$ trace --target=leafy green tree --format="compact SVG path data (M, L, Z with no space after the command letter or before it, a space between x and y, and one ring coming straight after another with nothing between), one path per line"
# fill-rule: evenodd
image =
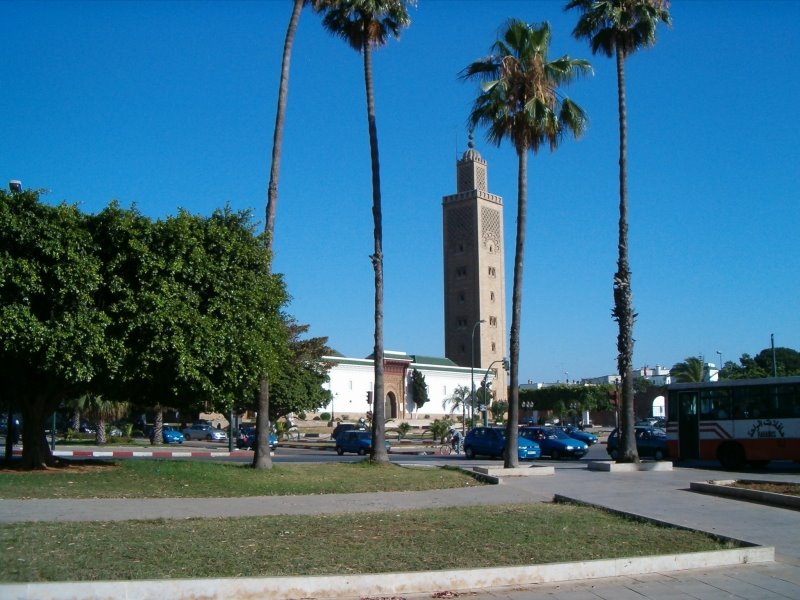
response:
M687 382L702 382L705 378L705 370L703 362L699 357L688 357L683 361L675 364L670 370L670 375L673 380L678 383Z
M300 337L308 331L309 326L298 324L290 319L285 325L288 335L288 352L277 371L270 379L271 386L270 395L270 420L273 422L292 413L305 412L313 412L330 403L331 397L330 391L322 387L328 379L328 373L333 365L322 360L322 356L331 355L332 351L327 345L327 338L321 337L304 339Z
M773 373L773 353L771 348L765 348L754 357L746 353L741 356L738 365L732 361L727 361L720 373L720 378L731 379L762 378L771 377ZM781 347L776 347L774 352L775 360L775 369L778 376L793 376L800 375L800 352L791 348Z
M656 38L656 29L660 21L670 25L671 19L668 10L668 0L568 0L564 10L577 9L581 14L572 34L578 39L587 39L594 54L601 52L609 57L616 56L619 124L619 211L617 272L614 277L614 300L613 317L618 323L619 331L617 340L618 360L622 397L620 452L619 462L639 462L635 438L635 429L633 373L633 328L636 315L632 303L631 273L629 263L628 233L627 150L627 125L625 83L625 59L641 48L654 45Z
M424 376L418 369L413 369L411 376L411 395L417 409L418 411L428 400L428 391Z
M324 13L323 25L328 31L344 40L363 57L372 176L372 209L374 225L374 251L371 257L374 271L375 292L374 379L374 393L371 462L388 465L389 459L385 444L384 342L383 337L384 303L382 217L379 155L373 83L372 50L386 44L390 36L399 37L400 31L411 23L407 8L415 3L410 0L331 0L320 3L319 9Z
M5 395L13 399L22 414L23 465L28 468L43 468L57 464L45 439L46 422L64 399L76 396L104 369L115 363L116 357L105 341L105 330L109 322L108 315L96 305L95 296L101 284L100 265L85 217L74 205L60 204L54 207L41 202L38 191L28 191L9 193L0 191L0 369Z
M493 418L495 422L501 422L505 416L508 409L508 402L500 400L493 403L489 408L492 414Z
M481 92L475 102L469 119L472 125L487 126L489 141L499 145L503 139L508 139L516 150L518 161L518 195L516 240L512 302L512 322L510 332L510 393L509 415L506 432L507 440L504 467L518 467L517 448L519 408L519 357L523 274L527 203L527 151L535 153L546 144L552 152L567 133L579 137L585 129L586 119L584 112L577 104L559 94L558 85L567 84L578 76L591 73L591 66L586 60L575 60L565 56L552 61L548 59L551 32L548 22L532 26L520 20L510 19L493 46L489 57L472 63L462 73L462 78L482 81Z

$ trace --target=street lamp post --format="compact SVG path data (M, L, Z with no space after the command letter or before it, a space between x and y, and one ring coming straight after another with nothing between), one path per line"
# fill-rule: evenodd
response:
M475 396L474 373L474 339L475 331L479 324L486 322L482 319L475 322L472 329L471 336L471 415L474 419L475 405Z
M507 358L503 358L492 362L487 369L485 374L482 380L482 384L484 391L484 404L486 401L486 395L488 377L489 373L494 365L498 363L503 363L505 369L507 370L506 365ZM488 405L484 414L484 418L483 425L488 427Z

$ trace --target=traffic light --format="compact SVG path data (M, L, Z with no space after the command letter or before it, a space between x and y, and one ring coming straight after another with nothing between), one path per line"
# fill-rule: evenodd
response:
M373 392L371 391L367 391L366 394L366 399L368 404L370 405L372 404Z
M509 360L508 358L504 358L502 363L503 365L504 370L508 372L510 369Z

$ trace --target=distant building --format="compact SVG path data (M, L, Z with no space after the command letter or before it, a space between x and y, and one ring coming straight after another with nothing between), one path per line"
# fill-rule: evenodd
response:
M459 366L447 358L413 355L395 351L384 351L385 414L387 419L407 420L424 417L439 418L450 414L450 406L443 407L444 401L452 396L456 388L460 386L471 388L471 368ZM355 420L372 410L374 383L374 362L372 357L356 358L333 355L322 359L334 365L329 372L329 382L324 385L332 393L332 401L319 412L330 412L333 419L339 418ZM414 370L421 372L427 384L428 400L418 411L411 392L411 375ZM474 383L477 391L487 370L474 370ZM489 371L487 382L493 382L493 372Z

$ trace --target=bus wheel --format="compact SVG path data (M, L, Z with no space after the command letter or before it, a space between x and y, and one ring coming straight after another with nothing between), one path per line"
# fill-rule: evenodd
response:
M741 446L735 443L722 444L718 450L717 455L718 459L725 470L739 470L743 468L745 464L745 455Z

